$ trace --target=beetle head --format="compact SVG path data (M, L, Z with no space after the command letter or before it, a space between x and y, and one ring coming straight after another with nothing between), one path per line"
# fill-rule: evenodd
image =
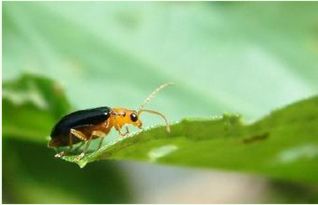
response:
M130 124L141 129L142 127L142 123L140 119L139 118L138 114L135 110L131 110L123 108L113 108L113 124L121 128L122 126L126 124Z
M137 110L131 110L123 108L113 108L112 111L112 125L113 125L119 128L123 128L121 127L126 124L130 124L137 127L141 129L142 127L142 123L140 119L140 114L144 112L154 114L159 116L164 120L166 124L166 128L167 132L170 132L170 127L168 122L165 116L159 112L153 110L145 109L144 110L145 105L149 103L155 96L158 92L166 87L175 84L173 83L164 83L154 90L145 100L140 106Z

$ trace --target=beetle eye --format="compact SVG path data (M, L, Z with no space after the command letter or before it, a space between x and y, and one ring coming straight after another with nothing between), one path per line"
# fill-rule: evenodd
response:
M136 122L138 119L137 115L134 113L133 112L130 116L130 119L134 122Z

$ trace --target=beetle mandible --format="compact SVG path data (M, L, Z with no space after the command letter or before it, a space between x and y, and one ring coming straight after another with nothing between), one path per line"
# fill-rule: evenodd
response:
M104 138L110 131L113 128L118 131L119 135L124 137L129 133L128 124L132 125L140 129L142 128L142 122L140 119L140 114L145 112L157 115L163 118L166 124L166 129L169 134L170 130L169 124L165 116L159 112L152 110L144 109L144 106L149 103L152 98L161 90L166 87L175 83L165 83L156 88L145 100L141 106L136 110L121 108L111 108L106 106L83 110L76 111L64 116L56 123L51 132L51 139L49 142L48 146L55 148L65 146L69 146L72 150L72 145L81 142L83 143L75 149L80 149L85 143L85 147L83 151L77 158L83 158L88 149L92 139L100 138L99 146L97 150L101 148ZM60 152L54 156L59 157L64 156L64 152ZM120 131L125 127L125 132Z

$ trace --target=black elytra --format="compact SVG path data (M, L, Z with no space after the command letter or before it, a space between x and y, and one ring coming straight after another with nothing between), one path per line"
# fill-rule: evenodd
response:
M51 132L51 138L54 138L62 136L68 136L70 132L70 129L75 129L79 127L81 127L100 124L101 123L107 120L110 116L111 108L109 107L103 106L105 107L101 107L76 111L69 114L60 119L57 123L53 128Z

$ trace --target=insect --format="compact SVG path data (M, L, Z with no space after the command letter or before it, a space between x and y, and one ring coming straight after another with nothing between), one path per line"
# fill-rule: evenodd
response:
M142 130L142 122L140 119L140 115L145 112L160 116L165 121L167 133L170 132L169 124L165 116L159 112L153 110L145 109L144 108L159 91L168 86L174 83L165 83L156 88L145 100L141 106L136 110L121 108L99 107L91 109L81 110L73 112L61 118L52 129L51 134L51 139L49 142L48 146L56 148L58 147L69 146L71 150L73 145L82 142L76 149L77 150L85 144L83 151L77 158L83 158L88 149L92 139L100 138L98 149L100 149L103 143L104 138L110 131L113 128L123 137L130 133L127 125L132 125ZM60 157L64 155L64 151L55 155L56 157ZM121 131L125 128L125 132Z

